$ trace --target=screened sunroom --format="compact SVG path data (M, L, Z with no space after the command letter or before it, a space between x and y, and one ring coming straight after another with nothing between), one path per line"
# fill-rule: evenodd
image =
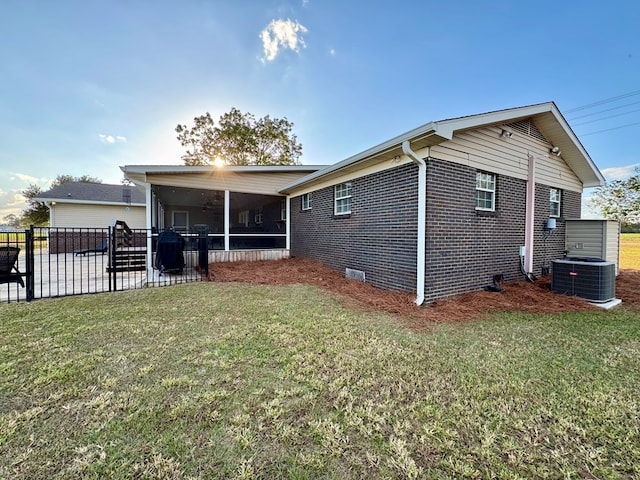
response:
M287 197L278 193L279 188L304 176L319 170L322 166L295 165L291 166L227 166L133 165L121 167L126 177L146 192L147 229L151 232L149 251L155 251L154 238L166 230L172 230L180 234L185 240L185 252L201 251L205 237L209 262L287 258L289 249L289 227L287 223L289 217ZM151 269L152 263L151 256L148 261Z

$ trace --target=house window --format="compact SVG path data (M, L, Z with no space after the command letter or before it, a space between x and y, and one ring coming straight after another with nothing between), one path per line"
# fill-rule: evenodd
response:
M261 225L263 222L263 214L262 210L260 210L254 214L254 223L257 225Z
M496 177L494 174L482 172L476 172L476 210L487 211L495 211L495 195Z
M561 213L561 189L551 188L550 191L550 217L560 217Z
M306 194L302 195L302 210L310 210L312 207L312 196L311 192Z
M241 226L248 227L249 221L249 211L247 210L243 210L245 211L240 211L238 217L238 222Z
M287 206L286 199L282 199L284 200L281 200L281 212L280 220L282 221L286 221L287 215Z
M334 190L335 206L334 211L336 215L351 214L352 193L352 182L347 182L336 185Z
M187 232L189 228L189 212L185 211L174 210L172 213L172 227L174 231L182 233Z

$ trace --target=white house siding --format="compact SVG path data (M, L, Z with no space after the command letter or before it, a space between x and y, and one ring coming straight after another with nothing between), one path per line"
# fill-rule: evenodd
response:
M198 189L227 190L236 192L275 195L279 195L278 190L281 186L292 182L308 174L310 172L257 172L253 173L241 172L221 172L210 173L170 174L147 174L146 182L156 185L160 185Z
M125 205L100 205L80 204L76 203L72 204L57 203L53 206L52 223L51 227L98 228L105 228L109 226L113 220L122 220L126 222L130 228L146 228L145 207L141 206L130 206L128 212Z
M502 127L497 126L476 129L454 134L453 139L416 153L424 156L428 155L451 162L499 174L507 175L514 178L527 180L528 154L532 155L536 161L536 183L548 185L565 190L577 192L582 192L583 187L581 182L561 157L550 154L551 144L539 140L533 137L514 131L511 138L506 139L500 136Z

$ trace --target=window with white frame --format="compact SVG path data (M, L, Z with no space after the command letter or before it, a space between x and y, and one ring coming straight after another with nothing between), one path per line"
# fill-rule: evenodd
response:
M342 215L351 213L352 196L352 182L346 182L336 185L334 188L334 192L335 204L334 211L335 215Z
M263 221L263 212L261 209L257 211L254 216L254 223L257 225L262 225Z
M483 172L476 172L476 188L475 190L476 210L487 211L495 211L495 196L496 178L495 174Z
M312 207L312 196L311 192L306 194L302 195L302 201L301 199L302 205L302 210L310 210Z
M282 199L281 202L281 211L280 220L282 221L286 221L287 215L287 206L286 199Z
M561 190L556 188L550 188L550 217L560 217L561 213Z

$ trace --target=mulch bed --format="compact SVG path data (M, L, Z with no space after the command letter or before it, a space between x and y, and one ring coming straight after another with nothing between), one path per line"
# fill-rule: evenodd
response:
M503 292L479 291L437 301L428 306L419 307L414 304L414 294L378 289L369 284L345 278L344 274L331 269L318 261L307 259L293 258L279 261L216 263L210 265L209 280L220 282L236 282L273 285L300 284L310 284L340 294L346 304L369 310L379 310L412 318L412 327L420 328L431 322L443 322L466 321L478 318L489 312L502 311L518 311L530 313L549 314L573 311L587 311L598 309L582 299L558 294L551 292L549 276L533 283L521 281L502 284ZM640 271L623 270L616 281L616 295L628 306L640 310Z

